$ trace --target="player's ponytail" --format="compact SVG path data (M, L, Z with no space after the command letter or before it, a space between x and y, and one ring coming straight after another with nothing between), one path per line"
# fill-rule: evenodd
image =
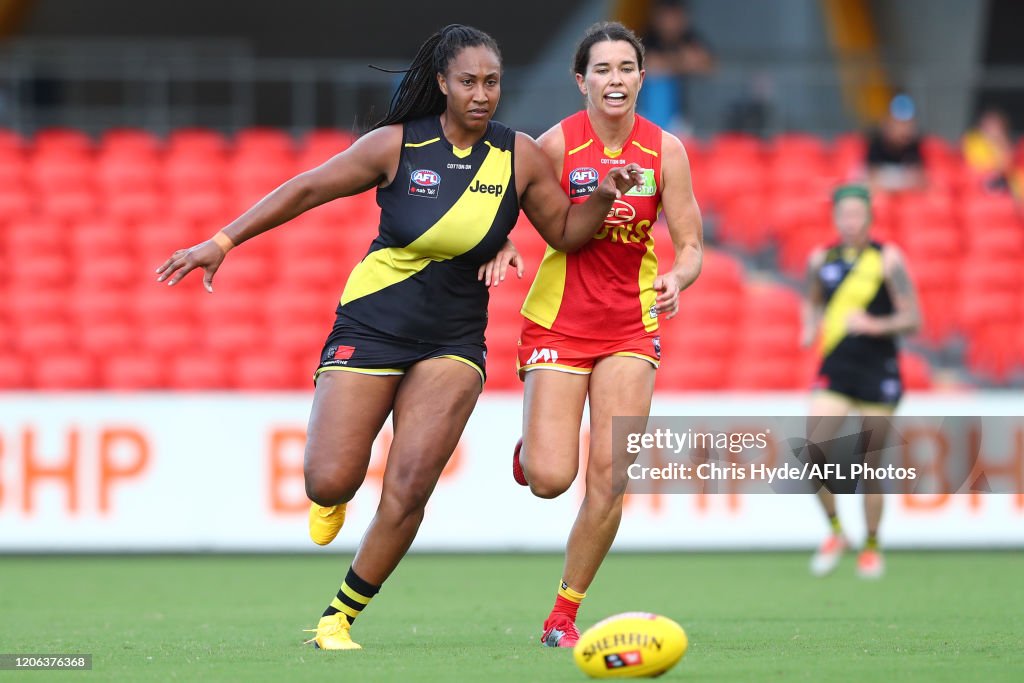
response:
M420 47L391 100L387 114L373 127L378 128L430 115L440 115L446 108L446 98L437 84L436 73L444 74L453 58L464 48L482 45L492 50L500 62L501 56L497 44L491 36L481 30L458 24L452 24L429 37Z

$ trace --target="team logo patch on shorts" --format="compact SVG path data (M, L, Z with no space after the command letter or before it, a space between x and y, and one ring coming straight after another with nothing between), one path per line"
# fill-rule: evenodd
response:
M572 170L569 174L570 190L569 194L570 198L580 196L584 196L592 194L596 191L599 179L599 175L596 169L589 167L580 167Z
M653 337L653 345L656 359L661 359L661 347L660 336Z
M441 178L440 174L432 170L426 169L419 169L412 172L410 177L409 194L414 196L418 196L430 198L436 198L438 195Z
M349 360L353 355L356 350L354 346L347 346L341 345L335 346L333 345L328 347L324 353L320 364L325 366L336 365L347 365Z

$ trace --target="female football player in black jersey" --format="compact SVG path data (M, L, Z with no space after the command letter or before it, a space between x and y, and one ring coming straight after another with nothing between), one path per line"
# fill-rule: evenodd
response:
M502 67L499 50L490 35L463 25L450 25L429 38L421 47L400 84L385 118L343 153L283 184L207 241L176 252L158 269L159 279L173 286L194 269L203 269L206 288L212 292L212 278L230 249L329 200L375 188L381 210L380 233L349 277L315 375L316 387L308 429L304 471L307 495L311 498L310 533L316 543L329 544L343 524L345 508L364 480L374 439L391 413L395 433L386 466L379 505L340 590L320 620L311 642L324 649L357 649L349 627L406 553L421 523L427 501L456 446L481 391L484 371L487 286L477 272L498 254L522 209L549 245L566 252L580 248L601 226L615 199L644 180L636 163L611 172L588 202L571 206L542 150L533 139L492 120L499 99Z

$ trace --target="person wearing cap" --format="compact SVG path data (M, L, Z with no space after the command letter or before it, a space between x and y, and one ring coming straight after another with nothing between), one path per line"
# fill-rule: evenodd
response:
M887 117L880 127L870 138L867 151L866 163L868 172L868 181L872 188L878 190L897 191L923 188L926 184L920 138L915 119L915 104L909 96L902 94L892 98Z
M835 430L842 420L828 419L858 412L865 420L865 433L872 433L864 450L869 464L873 467L886 438L887 420L881 419L893 415L902 395L897 342L899 336L915 333L921 323L917 297L902 254L895 246L871 240L871 197L868 188L858 185L843 185L833 194L833 219L840 239L831 246L815 250L808 262L803 313L803 343L806 348L818 340L822 361L810 402L808 423L809 439L819 445L836 436ZM860 490L864 492L867 541L857 561L857 574L863 578L879 578L884 572L884 562L877 542L884 500L877 483L864 480ZM849 544L837 515L834 492L823 486L816 492L831 525L831 533L812 558L811 572L819 577L832 572Z

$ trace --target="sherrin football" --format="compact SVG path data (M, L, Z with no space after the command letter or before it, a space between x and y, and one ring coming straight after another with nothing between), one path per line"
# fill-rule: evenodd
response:
M681 626L671 619L656 614L640 612L631 612L612 616L600 621L582 634L573 651L575 662L582 671L593 678L627 678L659 676L675 665L685 654L688 644L686 633Z

